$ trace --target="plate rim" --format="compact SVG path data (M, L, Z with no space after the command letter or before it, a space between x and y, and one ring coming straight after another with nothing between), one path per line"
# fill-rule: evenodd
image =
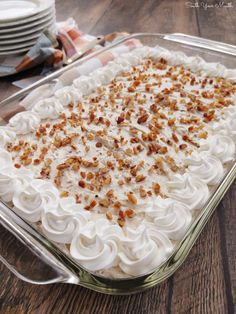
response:
M1 39L12 38L16 38L24 36L41 30L44 26L45 25L49 24L47 23L49 22L56 19L56 16L52 13L49 15L48 15L46 19L44 19L41 23L34 25L33 24L33 29L31 24L25 29L19 29L18 33L15 29L9 33L1 33L1 29L0 32L0 41Z
M9 44L19 43L25 41L32 39L37 39L42 33L43 28L40 28L40 29L34 32L27 34L25 34L21 36L14 38L9 38L8 43L9 41ZM8 39L3 38L2 40L0 35L0 45L3 44L3 45L6 44L7 40ZM49 26L45 24L45 27ZM53 23L52 25L48 24L51 26L53 26Z
M33 22L44 17L51 11L55 10L55 6L50 6L49 8L43 11L38 14L35 15L28 18L27 18L20 20L9 22L4 23L0 22L0 28L6 28L23 25L29 23Z
M29 13L25 15L19 17L11 18L10 18L3 20L0 19L0 23L9 23L19 21L25 20L24 19L32 17L46 10L53 5L55 5L55 1L53 0L35 0L39 2L39 6L38 11L36 8L36 12L33 13ZM28 1L36 1L34 0L25 0ZM6 0L9 1L16 1L14 0Z
M3 45L1 45L0 50L0 52L10 51L16 49L25 47L29 46L31 47L35 44L37 40L27 40L29 41L22 42L18 44L16 43L17 44L8 45L8 47L6 44L4 48ZM50 24L46 27L49 27L53 25L51 24L50 26Z
M21 48L13 50L5 51L4 52L0 51L0 58L3 58L8 56L9 55L14 55L22 53L30 50L32 46L28 46L30 47Z

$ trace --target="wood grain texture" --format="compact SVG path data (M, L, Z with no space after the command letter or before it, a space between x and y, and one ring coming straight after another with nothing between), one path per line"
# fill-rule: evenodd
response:
M231 314L235 313L236 297L236 209L236 182L228 192L196 243L185 262L177 272L167 281L143 293L131 296L108 296L99 294L77 286L62 284L58 284L47 286L36 286L25 283L19 280L0 264L0 313L90 313L146 313L173 313L222 314L227 313ZM69 16L73 16L84 31L94 34L104 34L115 31L141 32L150 31L163 33L168 32L181 32L236 44L236 2L232 0L233 8L210 8L206 10L202 8L188 8L182 0L175 1L141 0L124 1L120 0L56 0L58 20L62 20ZM10 83L15 77L0 80L0 98L4 98L14 91ZM215 4L219 1L208 1L207 4ZM17 78L21 77L20 73Z

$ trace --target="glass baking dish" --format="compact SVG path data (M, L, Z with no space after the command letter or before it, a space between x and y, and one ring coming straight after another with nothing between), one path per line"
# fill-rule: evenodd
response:
M126 279L109 279L87 271L74 262L71 258L64 253L55 245L17 215L4 203L0 201L0 233L1 231L0 259L17 277L28 282L36 284L65 283L77 284L102 293L111 294L128 294L140 292L161 282L173 274L180 266L184 261L199 235L220 201L232 183L236 176L236 162L234 162L219 186L215 190L205 206L192 224L182 240L176 245L173 253L170 258L151 273L138 277L134 277ZM33 91L47 83L51 87L57 83L60 76L68 70L79 66L89 59L113 48L131 39L137 39L143 44L149 46L161 46L170 50L181 51L190 56L198 55L210 62L219 62L229 68L236 68L236 46L226 44L183 34L168 34L142 33L124 37L112 44L93 53L54 73L25 89L13 95L0 103L0 110L2 114L10 111L14 112L14 108Z

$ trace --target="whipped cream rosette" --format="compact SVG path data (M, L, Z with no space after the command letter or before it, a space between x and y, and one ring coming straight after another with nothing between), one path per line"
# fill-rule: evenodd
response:
M224 169L221 161L216 157L212 155L207 152L194 152L191 156L187 157L184 161L187 166L187 170L209 185L215 185L219 184L224 174Z
M29 111L25 111L27 112L21 112L12 117L9 122L9 128L17 134L26 134L35 130L39 126L40 120L40 119L36 113Z
M214 156L218 158L223 164L233 161L235 158L235 145L233 141L229 136L221 135L214 135L205 140L200 141L200 146L199 150L204 152L208 152L209 154Z
M185 204L175 201L174 199L157 197L146 209L146 216L153 222L156 229L167 235L170 239L175 240L180 240L183 236L189 227L192 220L192 216L189 209Z
M46 100L41 100L32 108L32 112L33 112L38 115L41 119L45 119L47 118L54 119L58 118L60 114L63 110L63 107L60 102L54 99L44 99Z
M131 230L127 229L127 237L122 242L122 246L120 254L119 252L120 261L119 265L122 270L129 275L136 276L144 274L153 269L159 265L169 256L172 251L173 246L171 242L166 235L158 231L156 227L147 229L143 226L141 226L135 230Z
M91 271L96 271L112 267L117 266L119 261L118 256L120 242L123 236L122 230L117 226L111 225L106 219L100 219L95 222L92 221L88 223L84 229L72 239L70 250L71 255L83 266L87 269Z
M16 136L15 132L12 131L5 127L0 127L0 148L4 148L4 147L7 143L12 142L15 138L15 134Z
M21 189L14 193L13 198L14 210L21 216L32 222L36 222L39 221L43 212L51 211L52 209L57 207L59 199L58 190L50 183L43 180L38 179L34 179L26 185Z
M73 237L81 231L91 218L91 214L88 212L83 210L83 207L75 203L73 198L63 198L58 206L54 210L50 209L42 214L42 227L44 232L48 238L56 242L63 243L71 243Z

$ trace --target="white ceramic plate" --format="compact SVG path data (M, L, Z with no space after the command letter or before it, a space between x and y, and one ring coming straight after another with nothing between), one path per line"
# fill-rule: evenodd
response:
M6 52L11 50L15 50L20 48L31 47L35 44L35 40L30 40L32 41L27 41L23 43L21 43L14 45L1 45L0 48L0 52Z
M33 46L37 40L37 37L36 39L26 40L23 42L10 44L8 43L4 44L0 44L0 52L4 52L21 48ZM53 27L54 22L52 23L47 26L48 28Z
M47 9L52 5L53 1L51 0L1 0L0 3L0 11L1 13L0 18L0 22L8 22L20 20L25 18L30 17L43 11Z
M38 33L42 31L43 28L44 30L45 25L47 26L49 22L50 22L56 19L55 18L54 14L51 14L39 24L38 24L34 26L29 26L25 29L21 30L21 29L13 31L11 31L8 33L2 33L0 29L0 40L10 39L12 38L16 39L19 37L25 36L34 33Z
M31 46L29 47L27 47L19 49L11 50L3 52L0 51L0 57L6 57L10 55L12 56L13 55L19 55L19 54L30 50Z
M25 34L22 36L16 38L8 39L10 37L3 38L2 39L0 35L0 46L3 45L9 44L9 45L18 43L26 41L35 39L36 41L38 38L42 33L44 29L48 27L48 24L50 27L54 25L53 24L50 20L50 22L46 24L42 27L41 27L39 31L33 32L32 34L28 34L30 35Z
M39 19L31 22L20 25L18 25L11 27L6 28L6 27L3 28L2 29L0 25L0 35L3 34L8 35L6 34L22 31L26 29L35 27L44 22L48 20L51 16L55 16L55 10L49 10L46 15Z
M53 5L48 8L49 9L44 10L38 14L34 15L30 17L19 20L8 22L1 22L0 20L0 28L7 28L15 26L17 26L32 22L42 18L48 15L49 11L52 11L56 7Z
M41 31L36 32L32 34L23 36L21 37L10 39L1 39L0 37L0 46L5 45L10 45L25 42L30 40L34 40L36 41L40 36L44 30L46 28L54 26L54 32L55 30L55 25L52 24L55 24L50 21L48 24L43 27L42 27Z

